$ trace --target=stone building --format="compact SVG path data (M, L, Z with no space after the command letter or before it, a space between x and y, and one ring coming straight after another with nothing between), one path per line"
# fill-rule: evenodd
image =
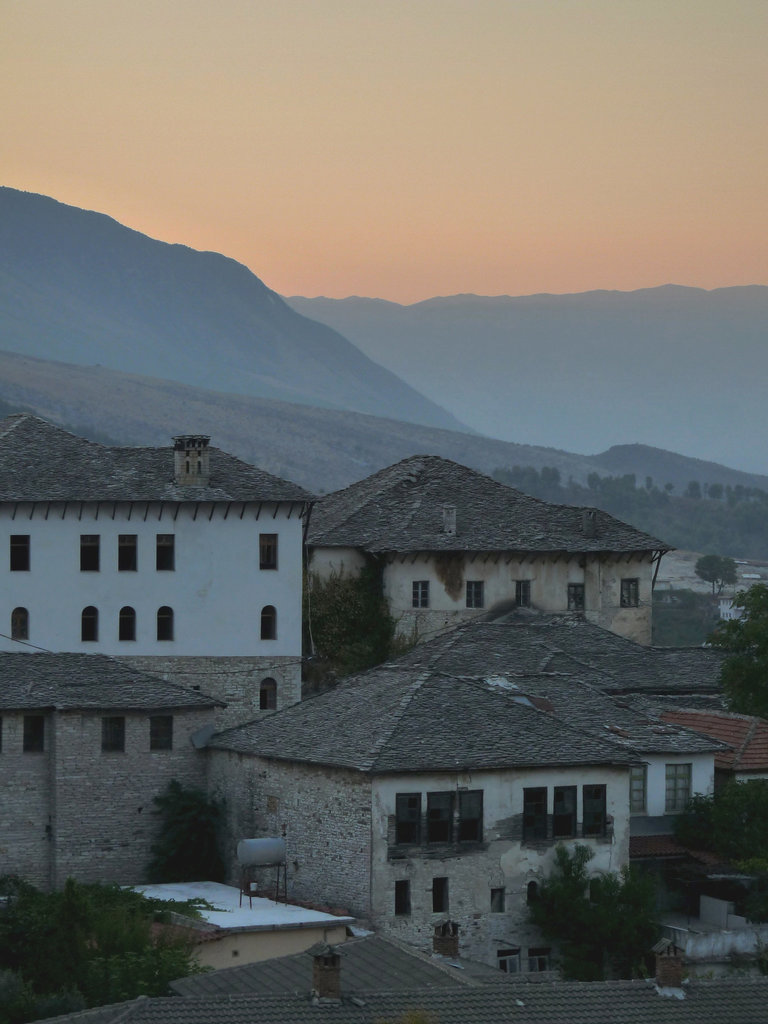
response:
M7 551L0 606L0 651L42 650L106 654L126 659L137 667L211 693L226 704L229 723L300 700L302 540L311 495L296 485L274 477L210 446L206 435L182 435L167 448L105 446L75 436L32 415L19 414L0 421L0 543Z
M0 653L0 873L16 873L37 886L58 888L70 875L81 881L141 882L158 822L153 817L153 800L173 778L188 786L205 786L205 759L190 740L212 723L216 701L195 691L157 678L102 655Z
M472 617L501 604L531 607L545 612L576 611L593 623L642 643L650 643L653 580L661 557L670 547L599 510L552 504L525 495L469 468L435 456L413 456L317 501L308 531L311 568L322 577L341 572L356 573L369 560L382 568L384 593L401 632L428 637L461 619Z

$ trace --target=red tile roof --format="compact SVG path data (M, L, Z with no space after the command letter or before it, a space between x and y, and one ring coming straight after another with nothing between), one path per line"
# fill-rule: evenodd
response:
M684 726L729 744L734 751L721 751L715 754L715 767L724 769L743 772L756 771L768 771L768 722L760 718L726 713L690 710L664 712L661 717L666 721Z

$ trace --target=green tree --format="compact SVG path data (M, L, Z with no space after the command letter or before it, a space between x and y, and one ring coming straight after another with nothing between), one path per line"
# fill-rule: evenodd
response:
M555 865L550 875L542 882L538 899L529 905L530 918L547 938L559 945L562 957L562 969L566 978L588 981L614 977L628 978L643 970L644 959L658 936L659 928L655 914L655 894L652 880L627 868L619 874L607 872L590 876L587 866L594 854L587 845L576 844L572 852L561 843L555 850Z
M727 653L721 669L721 683L731 709L739 713L768 717L768 586L762 583L752 586L749 590L736 593L733 605L744 610L741 618L721 623L708 640L713 646L719 648Z
M177 780L172 780L164 792L153 799L157 809L154 813L160 820L156 838L151 847L152 858L147 867L147 877L150 882L225 881L226 870L220 849L220 835L223 822L223 804L209 798L204 791L191 787L183 787Z
M747 782L730 782L711 795L696 795L690 800L685 812L677 817L675 834L682 844L694 848L710 850L729 861L745 861L766 856L768 849L768 780L756 780Z
M700 556L695 565L695 573L701 579L712 584L712 594L720 593L726 584L731 585L735 584L737 580L737 571L735 562L732 558L711 554Z

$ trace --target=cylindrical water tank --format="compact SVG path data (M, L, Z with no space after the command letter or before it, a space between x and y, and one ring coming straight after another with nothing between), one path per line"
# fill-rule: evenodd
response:
M285 839L280 837L273 838L254 838L239 840L237 847L237 860L243 866L270 865L286 862L286 850Z

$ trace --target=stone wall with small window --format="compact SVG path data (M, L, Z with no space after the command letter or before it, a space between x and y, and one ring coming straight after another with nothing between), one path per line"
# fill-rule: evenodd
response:
M142 713L117 710L105 712L2 712L0 760L2 795L0 802L0 862L3 872L17 873L40 887L58 887L70 876L84 882L99 881L129 884L144 881L144 869L158 825L152 800L173 779L190 786L205 787L205 756L190 743L190 735L212 719L211 710L161 710Z

